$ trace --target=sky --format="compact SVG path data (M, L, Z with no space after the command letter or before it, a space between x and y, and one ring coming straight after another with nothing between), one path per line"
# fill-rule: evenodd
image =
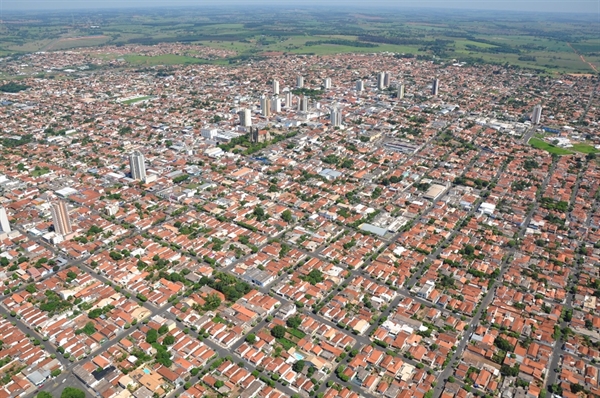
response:
M350 6L355 5L364 8L366 3L362 0L288 0L283 2L279 0L126 0L0 0L0 7L5 10L79 9L158 7L237 5L245 6L273 4L291 6L308 6L312 5L341 6ZM523 11L586 13L592 13L600 15L600 0L372 0L366 4L376 12L376 7L392 7L396 8L417 7L456 9Z

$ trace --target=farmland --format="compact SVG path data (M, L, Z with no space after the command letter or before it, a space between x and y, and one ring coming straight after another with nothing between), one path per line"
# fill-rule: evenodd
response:
M197 9L155 9L128 11L78 12L68 14L57 12L28 15L28 19L18 14L5 14L5 24L0 27L0 55L16 55L38 51L65 50L77 47L144 45L179 42L232 51L244 59L276 53L326 55L340 53L360 53L391 52L410 57L437 60L456 60L468 63L508 64L545 73L594 73L590 63L596 67L600 64L600 45L592 18L586 15L520 14L517 19L513 14L476 11L386 10L380 14L321 9L287 9L283 7L258 8L249 12L231 8ZM124 57L131 66L145 66L212 63L224 63L192 56L167 54L150 57L134 53Z

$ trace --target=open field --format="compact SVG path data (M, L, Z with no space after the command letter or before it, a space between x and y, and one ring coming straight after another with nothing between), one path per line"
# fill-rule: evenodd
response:
M552 154L561 155L566 155L574 153L569 150L562 148L557 147L542 140L537 138L531 138L529 142L534 148L541 149L546 151Z
M129 99L127 100L121 101L122 104L129 105L144 101L152 98L152 96L141 96L143 97L138 97Z
M456 59L463 62L509 64L546 73L595 73L589 62L597 68L600 61L600 44L592 15L518 14L477 11L386 10L378 13L352 10L345 11L314 8L288 9L282 6L241 11L235 8L194 9L159 9L108 11L97 14L81 11L70 13L40 13L26 19L18 14L5 14L6 24L0 27L0 56L39 51L63 50L81 47L136 44L149 45L165 42L194 43L216 48L235 51L240 57L255 57L265 53L318 54L388 52L409 54L432 59ZM126 59L129 64L146 66L203 63L212 62L193 57L164 55L148 57L133 54Z

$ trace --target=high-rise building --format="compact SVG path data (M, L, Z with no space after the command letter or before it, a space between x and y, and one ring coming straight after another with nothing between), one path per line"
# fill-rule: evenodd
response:
M303 88L304 86L304 78L301 76L297 76L297 85L296 83L297 88Z
M342 114L340 110L336 107L332 107L331 109L330 107L330 122L332 126L337 127L341 126L343 122Z
M357 80L356 83L356 90L357 92L361 92L364 91L364 84L363 80Z
M390 72L385 72L384 74L383 83L384 87L388 87L390 84L391 79L391 75Z
M277 113L281 112L281 99L277 96L276 95L271 98L271 110L272 112Z
M432 83L432 92L431 90L432 95L437 96L439 92L439 79L436 78Z
M405 88L404 84L399 84L398 87L397 97L399 100L404 98L404 92Z
M384 81L385 77L385 73L384 72L380 72L378 75L377 86L378 90L382 90L385 88Z
M264 96L262 96L260 100L261 112L262 116L267 117L271 116L270 115L271 107L271 103L270 99Z
M531 116L531 120L532 124L539 124L541 120L542 108L543 107L539 104L534 106Z
M4 207L0 207L0 232L6 233L10 233L11 229L7 215L6 210Z
M308 110L308 98L304 95L298 99L298 111L303 112L307 112Z
M273 80L272 86L273 84L272 90L273 88L273 94L278 95L280 93L279 88L279 82L277 80Z
M72 231L71 223L69 217L68 210L66 202L62 201L58 201L51 204L51 211L53 222L55 232L63 236L70 234Z
M129 159L130 165L131 177L135 180L140 180L144 181L146 178L145 159L143 154L139 151L135 151L130 154Z
M293 95L291 91L287 91L285 94L285 105L288 109L292 108L293 104Z
M324 89L330 89L331 87L331 78L328 78L324 79Z
M240 121L240 125L244 127L248 127L252 126L251 113L252 112L248 109L243 109L238 112L239 119Z

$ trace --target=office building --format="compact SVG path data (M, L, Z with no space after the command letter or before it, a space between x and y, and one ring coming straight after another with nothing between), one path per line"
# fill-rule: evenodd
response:
M384 81L385 77L385 73L384 72L380 72L378 75L377 86L378 90L382 90L385 88Z
M339 127L341 126L343 121L341 111L337 108L334 107L330 108L330 121L331 125L335 127Z
M248 109L243 109L238 112L238 113L240 124L240 126L247 127L248 127L252 126L251 113L252 112Z
M277 96L273 96L271 99L271 111L275 113L277 113L281 112L281 99Z
M297 85L296 83L297 88L303 88L304 86L304 78L301 76L297 76Z
M439 92L439 79L434 79L434 80L432 84L432 90L431 92L433 96L437 96Z
M145 159L143 154L139 151L135 151L130 154L129 158L130 166L131 177L135 180L139 180L144 181L146 178Z
M271 116L270 115L271 107L271 103L270 99L264 96L262 96L260 100L261 112L262 116L267 117Z
M324 79L324 89L330 89L331 87L331 78L328 78Z
M539 124L541 120L542 108L542 106L538 104L534 106L531 116L531 120L532 124Z
M400 100L404 98L404 92L405 88L404 84L400 84L398 85L397 98Z
M357 92L361 92L364 91L364 81L362 80L357 80L356 85L356 90Z
M59 201L51 203L51 211L53 222L55 232L60 235L64 236L72 233L71 223L69 218L68 209L66 202L62 201Z
M10 233L11 231L10 225L9 222L7 215L6 210L4 207L0 207L0 232L5 233Z
M273 93L274 95L278 95L280 93L279 88L279 82L276 80L274 80L272 84Z

